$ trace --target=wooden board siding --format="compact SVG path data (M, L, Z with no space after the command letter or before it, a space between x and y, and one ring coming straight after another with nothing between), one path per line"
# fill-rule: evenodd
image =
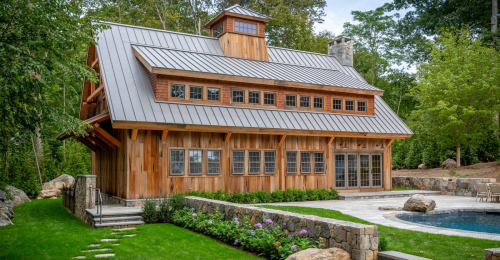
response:
M380 148L375 145L388 140L382 139L348 138L350 149L338 149L343 139L338 137L328 146L328 137L298 136L287 136L283 143L279 145L280 136L274 135L232 134L228 142L224 142L224 133L194 132L183 132L169 131L165 141L161 141L162 131L148 130L139 130L135 140L131 141L131 130L120 130L114 129L112 134L122 142L122 148L107 149L92 153L92 173L97 175L97 185L105 193L128 199L142 199L148 197L160 197L163 193L173 194L181 192L185 193L193 190L204 191L215 191L222 189L231 193L263 190L272 191L279 189L283 190L288 188L305 189L334 187L334 165L333 154L337 151L369 151L384 152L384 189L391 189L390 176L390 148ZM205 170L202 176L190 176L187 170L183 176L170 176L169 151L176 148L189 149L188 148L221 150L221 175L207 175ZM276 174L238 175L232 175L231 154L233 150L276 150ZM285 157L286 151L320 151L325 153L325 173L297 174L286 174L285 169L286 162ZM366 149L356 145L364 141L368 144ZM204 168L207 160L203 160ZM245 164L248 168L248 158ZM189 156L186 151L185 157Z
M97 176L96 183L97 187L101 189L101 192L117 196L125 199L127 196L128 173L130 169L130 162L129 158L130 154L130 130L114 129L112 131L108 121L107 123L102 123L101 127L111 134L122 143L122 147L113 149L109 146L105 149L100 149L96 152L92 152L91 159L92 159L91 170L92 174Z
M256 60L269 61L269 58L265 38L242 34L238 33L227 32L219 37L219 42L225 56L240 58L251 59Z
M240 106L247 107L273 108L304 111L327 112L347 114L370 115L375 115L375 97L372 95L365 95L335 92L312 90L308 90L285 87L261 85L256 85L248 86L247 84L235 83L228 83L220 81L206 80L190 78L166 76L167 75L157 75L156 80L156 85L152 86L154 91L156 100L161 101L166 101L187 103L191 103ZM239 104L231 103L231 89L233 88L248 90L263 91L276 93L276 106L272 106L245 104ZM285 94L302 95L311 96L311 107L313 102L312 97L324 97L324 109L305 108L295 107L285 107ZM221 102L192 100L189 100L189 85L209 87L216 87L221 88ZM356 112L345 111L345 104L342 111L337 111L332 109L332 98L339 98L345 100L367 101L367 112ZM170 98L170 84L185 84L185 99L180 99ZM245 102L249 98L245 96ZM206 94L204 89L204 97Z

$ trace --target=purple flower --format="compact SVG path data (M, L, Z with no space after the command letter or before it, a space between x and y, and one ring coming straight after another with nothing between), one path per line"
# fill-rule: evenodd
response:
M255 227L260 229L264 228L263 227L261 223L257 223L256 225L255 223Z
M292 247L291 245L291 250L295 251L299 250L298 249L297 245L293 245Z
M255 235L255 232L251 232L250 235L253 236Z
M239 240L235 240L234 243L234 245L237 245L238 241Z
M192 213L192 217L195 218L198 216L195 212L193 215Z
M234 223L237 225L241 224L238 222L240 221L235 220Z
M194 210L195 212L195 208L191 208L193 212Z
M266 223L271 224L273 224L273 221L271 219L267 219L266 222Z
M308 233L307 230L303 229L298 233L301 235L307 234Z

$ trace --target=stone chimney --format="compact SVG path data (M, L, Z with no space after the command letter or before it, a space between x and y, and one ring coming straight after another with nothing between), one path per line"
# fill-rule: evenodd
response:
M337 38L332 41L328 44L328 55L331 55L335 57L339 60L342 65L349 66L353 66L353 40L349 38L341 37L342 38Z

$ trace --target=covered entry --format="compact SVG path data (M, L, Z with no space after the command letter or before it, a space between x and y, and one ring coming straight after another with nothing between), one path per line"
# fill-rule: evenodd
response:
M354 152L348 152L344 153L335 153L334 159L335 161L335 189L352 189L375 188L382 188L383 184L383 153L379 152L362 152L358 153Z

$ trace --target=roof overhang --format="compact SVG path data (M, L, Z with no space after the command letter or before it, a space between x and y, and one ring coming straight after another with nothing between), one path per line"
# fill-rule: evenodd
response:
M271 20L270 19L262 18L251 16L224 11L225 12L222 12L213 19L203 26L207 29L209 28L213 25L217 23L222 17L226 16L230 16L234 17L241 18L267 23Z
M352 88L333 86L287 81L250 77L221 74L202 72L165 68L156 67L152 65L133 48L133 52L135 56L145 67L150 73L158 74L202 79L215 80L240 83L276 86L288 87L304 89L338 92L367 95L374 95L383 96L384 92L383 91Z
M395 139L400 139L411 138L411 134L379 133L346 132L332 131L302 130L265 128L245 127L212 126L205 125L183 124L156 123L152 122L142 122L120 121L113 121L113 128L120 129L133 129L156 130L179 131L207 132L222 133L235 133L250 134L273 135L287 135L306 136L337 137L360 138L372 138Z

